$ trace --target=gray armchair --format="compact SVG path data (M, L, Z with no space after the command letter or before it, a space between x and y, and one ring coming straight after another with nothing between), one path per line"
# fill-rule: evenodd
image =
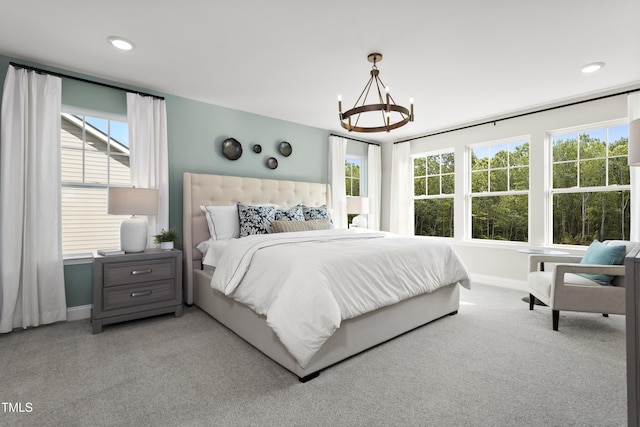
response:
M552 311L552 324L554 332L558 330L559 316L560 311L568 311L601 313L606 317L610 314L625 314L625 294L624 281L625 269L624 265L606 265L580 264L581 256L529 255L529 265L528 288L530 294L529 309L533 311L536 299L549 306ZM602 285L576 273L599 274L615 276L610 286ZM627 253L636 246L638 242L618 241L605 241L604 244L625 245Z

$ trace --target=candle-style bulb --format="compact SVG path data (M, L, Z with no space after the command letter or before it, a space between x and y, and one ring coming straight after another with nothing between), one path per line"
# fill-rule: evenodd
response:
M410 99L410 121L413 121L414 119L414 100L412 96Z

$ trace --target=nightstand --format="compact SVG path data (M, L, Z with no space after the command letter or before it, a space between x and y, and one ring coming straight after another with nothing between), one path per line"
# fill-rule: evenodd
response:
M93 267L93 289L92 328L94 334L102 332L103 325L166 313L174 312L176 317L181 317L183 312L182 291L182 251L174 249L169 251L157 249L148 249L143 252L119 255L95 257Z

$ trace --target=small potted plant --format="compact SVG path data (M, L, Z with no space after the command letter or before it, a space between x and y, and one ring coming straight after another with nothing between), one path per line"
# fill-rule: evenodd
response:
M170 250L174 248L174 244L178 239L177 232L171 228L167 230L162 229L160 233L154 236L154 243L160 244L162 250Z

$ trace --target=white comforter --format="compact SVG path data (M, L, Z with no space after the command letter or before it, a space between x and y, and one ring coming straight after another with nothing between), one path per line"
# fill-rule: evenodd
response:
M266 316L266 321L301 366L305 367L316 352L340 325L341 321L453 283L469 288L470 282L466 269L449 245L418 238L396 236L389 233L356 233L351 230L323 230L250 236L232 241L221 255L210 286L251 307L258 313Z

